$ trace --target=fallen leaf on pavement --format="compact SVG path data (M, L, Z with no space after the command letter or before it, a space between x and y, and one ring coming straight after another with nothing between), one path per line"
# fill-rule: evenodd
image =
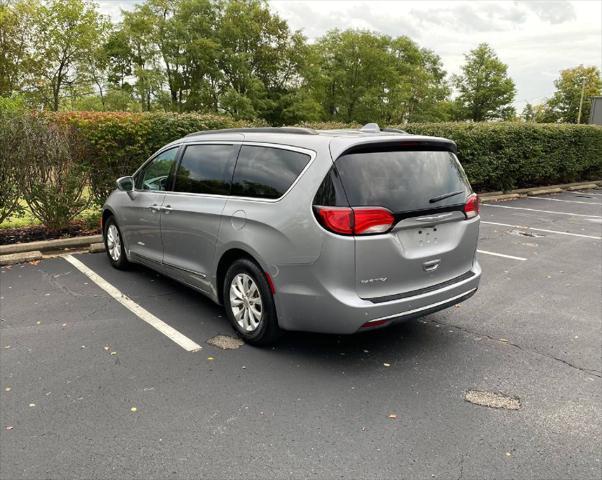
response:
M397 415L395 414L389 414L388 417L390 419L397 419Z
M391 364L387 363L382 364L386 367L390 367L390 365Z
M131 407L131 412L137 412L137 408L135 407Z
M11 426L6 426L5 429L7 430L11 430L15 427Z

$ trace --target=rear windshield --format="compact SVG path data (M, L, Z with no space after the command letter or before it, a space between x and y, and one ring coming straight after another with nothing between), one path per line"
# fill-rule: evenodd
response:
M345 154L337 159L336 166L349 202L351 206L380 206L385 207L396 213L445 207L464 203L466 196L472 191L466 176L454 153L446 151L392 151L388 150ZM455 194L444 199L448 194Z

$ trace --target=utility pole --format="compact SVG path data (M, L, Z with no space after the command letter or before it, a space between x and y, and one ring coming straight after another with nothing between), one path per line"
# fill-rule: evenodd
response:
M584 97L584 93L585 83L586 79L584 77L582 84L581 94L579 107L577 120L577 124L580 124L580 120L581 118L583 101Z

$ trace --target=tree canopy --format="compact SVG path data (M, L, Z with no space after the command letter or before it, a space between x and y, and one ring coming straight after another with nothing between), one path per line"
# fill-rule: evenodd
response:
M514 117L513 103L516 90L507 68L488 44L482 44L468 53L460 75L449 78L438 55L402 34L391 36L363 30L333 30L310 43L300 31L292 31L287 22L271 10L266 0L144 0L123 13L118 24L100 14L92 0L0 0L0 95L2 108L24 105L42 110L162 111L220 113L239 119L262 119L272 125L322 121L393 124L449 120L484 121ZM576 121L581 86L585 83L585 97L600 92L600 74L594 66L563 71L556 85L558 91L545 107L533 106L524 114L531 121ZM581 117L586 120L590 106L586 101Z
M459 95L456 101L458 116L476 121L480 121L492 119L505 118L513 114L511 104L515 97L516 91L514 81L507 75L507 66L497 56L488 44L482 43L475 49L465 55L466 62L462 67L462 73L453 77L454 86L459 90Z

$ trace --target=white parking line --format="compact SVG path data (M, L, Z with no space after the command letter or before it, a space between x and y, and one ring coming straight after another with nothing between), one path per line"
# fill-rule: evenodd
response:
M161 320L136 303L81 262L71 255L65 255L64 258L76 268L90 279L117 301L140 318L186 350L192 352L202 349L202 347Z
M498 253L482 250L477 250L478 253L495 256L514 260L522 261L526 261L528 259L521 257L514 256L503 254Z
M602 203L598 202L588 202L584 201L568 200L552 198L542 197L525 197L532 200L539 200L552 201L568 203L580 204L593 205L602 206Z
M515 207L502 205L482 204L481 207L502 208L520 210L536 212L541 213L555 214L562 215L568 215L577 217L598 218L602 218L602 216L582 214L578 214L565 212L550 211L544 210L534 209L523 207Z
M495 222L483 221L481 219L481 224L495 225L528 230L537 231L548 233L579 237L600 240L602 240L602 237L589 235L566 232L557 231L537 228L519 225L515 225Z

